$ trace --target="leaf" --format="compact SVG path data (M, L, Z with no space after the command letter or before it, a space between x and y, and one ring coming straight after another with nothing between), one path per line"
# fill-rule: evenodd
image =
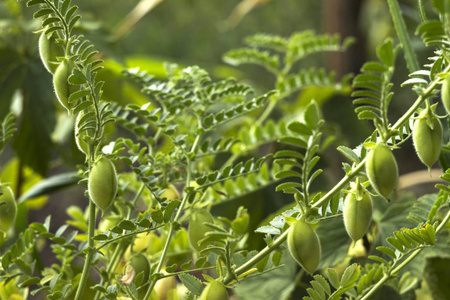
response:
M411 72L417 71L419 68L419 64L413 47L412 46L409 36L402 14L399 4L397 0L387 0L390 11L397 34L402 44L404 53L405 59L407 63L408 70ZM382 47L380 47L379 51L380 60L382 57L382 60L388 62L386 65L393 66L393 62L394 58L385 52L391 51L385 48L391 47L388 42L390 41L384 43Z
M425 280L429 287L429 290L433 299L446 299L450 293L450 258L434 257L427 259L424 275Z
M182 274L178 276L181 281L186 287L187 289L195 295L200 296L200 295L202 291L202 285L201 281L196 278L195 276L188 274Z
M274 235L278 235L282 232L279 229L271 226L265 225L267 226L262 226L255 230L255 232L262 233L264 233Z
M398 257L394 254L396 253L390 248L384 246L380 246L376 248L378 250L388 255L395 260Z
M327 271L328 278L333 287L337 289L338 287L339 289L340 283L339 278L335 270L331 268L328 268Z
M271 55L269 52L256 49L252 48L243 48L239 49L231 50L224 55L223 60L227 63L231 65L236 66L249 63L260 65L264 67L269 71L274 73L278 71L277 70L279 65L279 57L275 55Z
M15 259L14 262L19 268L22 272L28 276L32 276L32 274L33 272L31 267L30 264L21 259Z
M270 255L266 255L263 259L259 261L256 265L257 268L260 273L264 271L266 267L268 262L269 262Z
M287 127L292 131L296 133L306 135L310 135L312 132L310 127L303 123L296 121L292 121L294 122L289 123Z
M60 174L53 176L49 177L41 181L34 185L23 194L17 201L20 203L25 202L26 200L34 198L40 196L49 194L65 188L77 184L80 178L76 178L77 172L69 172L67 173Z
M387 240L387 242L393 246L399 251L403 253L404 251L404 249L402 243L399 242L396 238L392 237L389 237L385 240Z
M51 79L49 74L43 67L39 61L30 61L28 68L28 72L23 86L24 104L24 108L21 119L26 121L21 122L19 131L15 138L13 145L17 152L22 162L26 164L42 176L47 174L48 164L52 157L53 144L50 138L52 132L55 124L55 104L54 106L55 97L51 88Z
M170 219L171 219L173 211L180 205L181 201L177 200L173 200L169 202L164 212L164 222L168 223Z
M280 191L282 190L286 193L291 193L293 188L302 188L302 184L295 182L288 182L280 184L276 187L276 191Z
M15 49L5 48L0 48L0 119L3 120L10 110L11 103L13 96L17 89L23 85L26 78L28 69L26 64L20 63L21 59L19 55Z
M357 154L351 149L347 147L343 146L340 146L336 149L339 151L343 154L346 158L355 163L359 163L360 161L360 160Z
M134 223L128 220L123 220L116 226L119 228L125 230L134 230L136 227Z
M153 211L150 213L151 217L153 220L154 221L159 224L163 223L164 221L163 212L162 214L161 210L155 210L157 211Z
M361 267L357 264L355 263L346 268L341 278L340 285L342 287L347 287L353 285L353 284L359 277L360 271L361 273Z

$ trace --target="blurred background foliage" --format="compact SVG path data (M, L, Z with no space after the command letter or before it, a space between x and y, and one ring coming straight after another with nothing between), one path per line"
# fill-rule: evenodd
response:
M99 75L105 82L103 99L123 104L148 102L147 96L141 94L138 87L124 78L122 69L138 67L160 78L165 78L163 63L167 61L185 66L198 65L207 70L215 80L231 76L253 85L260 94L274 88L274 76L255 66L243 66L238 69L227 65L222 61L222 54L231 49L241 47L244 37L260 32L288 36L295 32L312 29L317 33L340 33L342 37L353 36L357 41L346 52L316 55L302 61L296 68L323 67L328 71L335 70L339 79L345 74L358 72L364 62L374 58L376 46L389 36L396 38L386 0L228 0L202 1L180 0L124 0L77 0L82 20L76 28L77 32L85 35L101 53L105 68ZM2 181L12 182L18 199L37 182L54 175L74 172L76 164L83 163L83 157L76 148L73 137L73 118L60 108L53 92L51 77L41 64L38 51L38 35L32 32L39 29L40 24L32 18L34 10L26 8L24 3L13 0L1 0L0 5L0 120L12 109L17 118L20 129L0 161ZM336 135L334 146L326 149L320 163L325 175L316 190L326 190L342 177L341 163L343 158L335 149L338 144L356 148L372 131L370 124L359 122L354 114L348 91L338 95L311 88L303 91L279 107L272 115L275 120L292 106L300 106L314 98L321 103L329 132ZM48 213L55 215L53 226L60 226L66 217L62 211L70 205L87 206L82 186L74 186L47 197L41 197L21 203L18 233L31 221L43 222ZM227 202L214 208L212 212L234 216L237 207L244 204L249 210L253 229L275 212L279 212L292 200L279 193L271 186L231 203ZM343 227L331 223L318 230L329 242L332 234L334 239L324 247L324 263L331 265L346 258L349 242ZM390 112L393 121L415 100L415 93L409 89L400 89L400 84L408 76L403 56L399 54L394 79L394 98ZM404 0L400 2L421 66L431 53L413 33L420 19L414 0ZM417 158L411 145L407 144L395 153L402 174L424 169ZM380 225L389 229L401 227L406 216L401 214L394 218L382 219L387 207L378 209ZM418 186L414 191L418 197L430 191L431 184ZM290 281L279 285L292 291L296 279L291 269ZM428 267L430 276L439 276L439 269L432 268L441 262L434 260ZM128 134L112 124L109 133L111 137ZM263 246L261 235L250 240L250 249ZM244 299L254 289L247 285L236 292ZM404 197L397 202L400 208L411 203L411 197ZM280 293L272 288L271 296L276 300ZM431 7L427 4L428 13L433 14Z

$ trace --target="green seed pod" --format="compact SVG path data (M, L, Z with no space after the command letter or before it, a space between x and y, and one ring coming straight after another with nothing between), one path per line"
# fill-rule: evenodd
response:
M444 107L448 114L450 114L450 76L449 76L444 79L441 90L441 97Z
M372 216L372 202L371 197L362 185L358 181L354 188L351 192L347 197L344 204L343 214L343 218L346 230L348 234L352 240L356 241L362 238L368 229L371 222Z
M8 231L10 227L14 224L16 218L17 212L17 206L13 192L11 188L7 186L2 186L4 187L0 187L0 193L3 193L0 196L0 231L4 231L4 232Z
M136 275L137 275L142 272L143 272L143 281L141 282L145 283L148 281L150 272L150 265L148 260L145 256L145 255L141 253L138 253L132 257L130 261L135 271Z
M205 234L209 231L211 231L211 228L203 224L206 222L209 223L214 223L212 216L205 210L201 210L199 211L193 211L190 220L188 227L188 239L191 246L198 251L205 249L207 245L205 244L199 246L198 243L200 240L206 237Z
M316 270L320 262L321 256L321 247L319 238L314 230L311 225L302 220L297 220L292 226L289 231L287 239L288 243L288 248L292 256L300 265L304 269L311 274Z
M387 198L397 185L398 177L398 170L396 161L394 156L389 148L383 143L379 143L371 149L368 154L366 162L366 172L372 186L376 192L385 198Z
M150 264L146 256L141 253L138 253L132 257L130 261L132 266L135 271L136 276L142 272L143 272L142 281L140 287L144 284L143 288L139 288L138 291L139 299L143 299L144 295L145 297L146 289L147 285L145 285L148 281L149 280L150 268ZM134 282L134 277L133 280Z
M228 293L225 286L220 282L216 281L211 281L206 287L203 291L201 295L200 300L225 300L229 299Z
M55 57L64 57L65 53L64 52L64 48L56 42L52 34L49 36L43 32L40 37L39 42L39 50L41 59L45 67L49 72L53 74L56 70L60 62Z
M415 121L413 129L413 143L419 158L428 168L430 170L431 166L436 162L440 154L442 146L442 142L443 132L441 123L434 113L428 110L424 110L419 116L419 118Z
M70 110L69 99L70 95L75 92L79 90L80 86L78 85L73 85L68 82L68 79L76 65L72 60L64 60L57 68L54 74L53 81L55 91L58 99L62 106L68 110Z
M114 164L108 159L104 157L100 157L93 165L89 175L88 186L89 195L92 200L100 209L104 210L110 206L114 199L115 199L118 187L117 176L116 170Z

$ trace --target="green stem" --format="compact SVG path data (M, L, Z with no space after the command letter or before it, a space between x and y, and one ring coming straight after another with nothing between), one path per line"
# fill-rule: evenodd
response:
M423 92L418 98L415 102L402 117L398 119L398 121L394 124L392 128L393 130L398 129L406 123L422 104L431 94L436 87L436 86L440 84L440 78L438 78L431 82L430 84ZM450 65L449 65L441 72L444 73L448 73L450 70Z
M404 54L408 69L411 73L415 71L419 70L419 64L410 40L400 7L397 0L387 0L395 28L400 41L402 43Z
M233 153L228 159L222 166L220 169L220 172L222 172L226 167L234 162L239 156L239 154L237 153Z
M85 289L93 256L95 252L94 245L94 239L93 239L95 232L96 208L96 206L90 198L89 203L89 208L88 241L88 245L86 257L80 281L77 290L74 300L78 300L82 299L82 296Z
M275 240L273 242L270 246L267 246L256 255L244 264L235 270L235 271L236 276L240 276L239 275L244 273L249 270L261 260L266 256L279 247L284 241L287 237L289 230L289 229L284 232ZM231 282L234 278L235 277L231 274L227 274L223 281L225 285Z
M275 97L273 97L269 99L269 103L264 111L258 119L255 124L255 126L260 126L268 117L275 107L279 99Z
M109 244L119 240L121 241L117 246L114 251L107 268L106 271L108 275L112 273L116 268L124 252L129 245L123 241L123 239L140 233L140 232L134 232L131 234L125 234L112 239L102 244L96 248L97 251L103 248ZM135 207L137 202L141 196L145 188L145 184L141 182L141 185L138 190L134 198L131 203L132 203L132 207ZM132 210L130 207L127 212L126 219L127 220L131 219ZM94 299L98 299L100 297L100 293L101 292L97 291ZM100 285L105 286L106 283L104 278L102 278ZM142 230L141 232L146 232L151 231L157 229L152 227L152 230Z
M175 231L174 223L178 221L183 211L188 199L189 194L186 192L175 216L173 220L170 224L170 228L165 245L156 269L152 272L153 274L160 273L161 270L168 252L170 243L172 238ZM187 171L186 184L187 188L190 184L191 178L191 159L187 155ZM151 280L150 284L145 295L143 299L146 300L150 299L150 297L157 280ZM199 138L200 140L200 135L198 135L191 149L191 152L194 152L198 144Z
M153 227L149 229L140 230L138 231L134 231L130 233L121 235L122 236L117 236L117 237L107 241L95 248L97 250L99 250L103 248L109 244L131 237L132 237L141 233L147 233L153 231L162 227L163 226L156 226L158 227ZM125 243L127 247L129 244L129 243ZM113 261L113 258L110 260Z
M422 0L418 0L418 7L422 21L424 22L428 20L427 19L424 7L423 2Z
M321 206L331 199L334 195L346 186L365 166L365 157L359 164L355 166L351 172L340 180L332 189L323 196L316 202L313 204L311 208L315 208Z
M67 55L69 51L69 45L70 31L67 23L64 17L53 3L53 2L49 0L45 0L46 4L51 7L51 8L60 20L62 27L63 25L66 41L67 45L65 54Z
M391 278L389 275L385 274L380 281L378 281L368 293L362 298L359 300L366 300L370 298L376 291L378 289L384 285L386 281L387 281Z
M217 268L214 266L210 266L208 267L200 268L185 270L187 271L183 271L171 273L165 276L163 276L159 279L166 278L174 276L182 275L182 274L198 272L207 270L211 270Z
M160 259L156 268L153 272L153 274L158 273L161 271L163 265L168 252L170 243L174 233L174 227L173 223L170 223L170 229L167 238L165 246L161 255ZM147 300L150 299L151 294L155 285L156 285L157 280L151 280L150 285L143 299Z

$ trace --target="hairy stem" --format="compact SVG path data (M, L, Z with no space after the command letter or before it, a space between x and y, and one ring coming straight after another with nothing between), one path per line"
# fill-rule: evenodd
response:
M274 97L273 97L269 99L269 103L264 111L261 115L257 120L255 124L255 126L260 126L268 117L275 107L279 99Z
M78 300L82 299L82 296L85 289L90 269L93 256L95 252L94 245L94 239L93 239L95 232L96 208L96 206L90 198L89 203L89 208L88 241L88 245L86 257L81 277L77 290L74 300Z
M187 202L189 195L188 193L185 193L177 212L173 220L170 224L170 228L164 248L157 266L153 273L154 274L159 273L161 270L168 252L170 243L173 236L176 230L174 224L179 220L182 213ZM191 160L188 155L187 160L187 168L186 187L190 186L191 176ZM151 294L155 285L156 285L157 280L151 280L150 284L145 295L143 299L146 300L150 299ZM200 135L198 135L191 149L191 152L194 152L197 146L200 139Z
M267 246L256 255L244 264L235 270L235 274L238 276L244 273L249 270L256 264L266 256L270 254L270 253L278 248L284 241L287 237L289 230L287 230L284 232L275 240L273 242L270 246ZM234 278L235 277L231 274L226 274L228 275L224 278L223 283L226 284L230 283Z
M133 234L125 234L117 237L113 239L109 240L95 249L99 250L111 243L121 240L115 249L106 270L108 277L116 269L119 262L124 252L129 244L122 240L125 238L130 237L136 234L141 233L139 232L133 232ZM137 192L132 202L132 207L135 207L137 202L141 196L145 188L145 184L142 183ZM128 220L131 218L132 210L133 209L129 208L125 219ZM100 285L105 286L107 283L105 278L102 278ZM94 299L98 299L100 297L100 293L98 290L94 298ZM150 230L144 230L142 232L147 232ZM156 228L151 229L155 230Z

